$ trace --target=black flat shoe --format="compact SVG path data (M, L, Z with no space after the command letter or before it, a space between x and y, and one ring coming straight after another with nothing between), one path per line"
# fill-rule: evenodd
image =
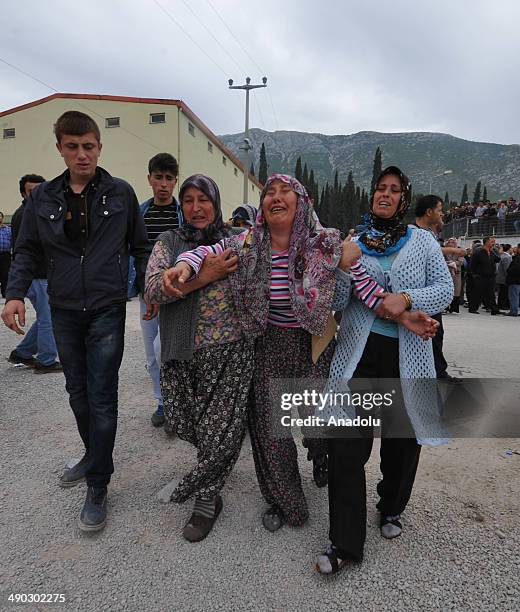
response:
M265 529L271 532L275 532L280 529L285 522L283 514L280 508L276 505L272 505L262 516L262 522Z
M317 487L320 488L324 487L328 485L328 460L327 455L321 455L313 459L313 479Z
M188 541L194 543L205 539L212 529L222 509L223 505L222 498L218 494L215 499L215 508L213 517L207 517L193 513L189 520L183 528L183 537Z

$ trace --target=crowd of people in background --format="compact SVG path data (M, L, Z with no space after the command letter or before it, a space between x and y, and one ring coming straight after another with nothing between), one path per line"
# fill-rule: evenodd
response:
M262 190L259 209L246 203L236 208L228 222L223 217L218 186L210 177L198 173L182 181L178 202L173 194L179 174L178 162L170 153L158 153L148 163L148 180L153 195L139 206L133 187L97 165L102 148L98 125L86 114L70 110L58 118L53 131L67 170L50 181L31 173L20 179L22 203L8 226L0 215L0 286L6 301L1 318L15 333L24 334L26 297L35 307L36 320L23 340L12 350L7 360L41 373L64 372L70 404L84 448L82 460L64 470L58 484L65 489L87 481L87 495L77 523L85 533L104 529L118 418L118 374L123 354L127 300L137 295L146 363L155 399L152 424L191 443L197 449L197 464L177 485L170 498L178 503L194 498L193 513L182 531L186 541L197 542L208 536L224 506L221 493L239 455L245 433L249 429L258 484L266 504L261 523L269 532L306 523L309 515L293 436L278 437L272 432L276 406L270 392L272 379L324 379L329 387L358 379L435 380L456 384L461 381L449 375L443 352L443 313L458 313L467 302L469 313L478 315L481 304L494 316L506 308L510 317L517 317L520 288L520 246L497 245L491 236L465 250L452 238L440 239L444 220L473 211L473 216L503 219L517 210L515 201L456 207L444 215L442 198L426 195L415 204L415 223L406 223L413 188L409 179L397 166L389 166L377 177L368 218L344 237L339 230L321 225L305 187L291 175L273 174ZM351 437L324 439L305 429L303 439L317 487L329 486L330 545L317 557L317 571L329 575L363 559L366 530L365 466L372 451L374 428L362 426ZM439 437L424 434L420 424L434 422L441 414L438 396L397 382L399 436L394 422L383 414L381 453L382 481L377 485L380 535L391 540L403 532L402 514L411 496L422 444L439 444Z
M453 221L468 220L469 223L476 223L477 227L472 233L473 236L477 230L480 234L500 235L505 233L510 234L514 232L520 233L520 203L516 201L512 196L510 198L493 202L486 200L481 200L476 203L467 202L458 204L451 204L445 213L444 220L447 225ZM456 233L467 233L464 231ZM468 229L472 229L468 225Z

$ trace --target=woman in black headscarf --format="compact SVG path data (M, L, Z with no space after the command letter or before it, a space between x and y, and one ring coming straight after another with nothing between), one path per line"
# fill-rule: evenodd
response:
M161 359L161 383L165 415L169 428L197 447L197 465L181 481L170 498L178 503L195 496L194 511L183 532L184 537L191 542L202 540L209 533L223 505L219 493L238 458L246 425L246 408L253 366L253 340L244 336L237 317L227 274L236 270L237 257L228 257L229 252L208 259L197 278L184 286L185 299L178 299L165 292L162 280L164 271L172 267L179 254L201 245L210 245L235 232L223 224L218 187L211 178L199 174L186 179L180 188L179 197L185 221L183 228L162 233L155 245L147 267L145 294L147 302L160 304Z
M431 340L425 341L403 326L397 325L396 320L405 310L424 311L430 315L443 311L452 301L453 284L438 243L430 233L406 224L404 218L411 199L411 185L409 179L396 166L389 166L378 177L365 230L360 234L358 243L363 254L359 262L371 277L385 289L379 304L374 304L375 312L351 295L351 278L339 269L336 273L337 283L333 308L343 312L335 353L331 364L329 385L332 390L367 390L366 379L370 380L369 391L374 392L372 383L380 379L391 379L395 394L390 407L382 409L381 469L383 477L378 486L381 535L391 540L402 532L401 516L411 495L422 444L440 444L436 429L438 410L435 382L436 378ZM317 569L324 574L334 574L349 561L362 560L366 530L366 494L365 465L370 458L373 442L373 429L368 427L353 428L350 438L333 437L329 438L329 484L330 546L317 559ZM354 414L345 415L355 417L364 411L354 409Z

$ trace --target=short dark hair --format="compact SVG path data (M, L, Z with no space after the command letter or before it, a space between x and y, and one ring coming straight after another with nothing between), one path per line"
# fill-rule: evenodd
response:
M443 199L436 195L431 194L422 197L417 201L415 209L415 214L416 218L421 218L426 214L429 209L435 209L439 202L443 205Z
M84 113L77 111L67 111L59 117L54 126L54 133L59 144L63 135L67 135L82 136L88 133L93 133L95 136L98 142L100 142L100 131L96 122L89 116Z
M509 251L512 247L512 245L507 243L503 244L502 245L503 248L505 252Z
M492 236L485 236L483 239L483 243L484 245L490 240L494 237Z
M176 178L178 175L178 163L175 157L168 153L159 153L150 159L148 165L148 173L151 174L152 172L163 171L167 171L172 173Z
M29 182L32 183L41 183L45 182L45 178L40 175L34 174L26 174L20 178L19 185L20 194L23 196L25 193L25 184Z

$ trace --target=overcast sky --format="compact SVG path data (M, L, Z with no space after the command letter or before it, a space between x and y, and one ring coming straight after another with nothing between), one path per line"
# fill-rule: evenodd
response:
M238 0L88 0L82 3L60 0L12 2L1 0L2 34L0 41L0 59L49 85L52 89L0 62L0 111L49 95L52 91L183 99L216 134L241 132L244 120L244 93L227 90L228 77L241 84L247 74L257 83L266 74L269 89L252 92L251 126L271 130L281 129L344 135L364 130L387 132L410 131L437 131L472 140L509 144L520 143L520 6L519 0L359 0L264 0L255 3Z

